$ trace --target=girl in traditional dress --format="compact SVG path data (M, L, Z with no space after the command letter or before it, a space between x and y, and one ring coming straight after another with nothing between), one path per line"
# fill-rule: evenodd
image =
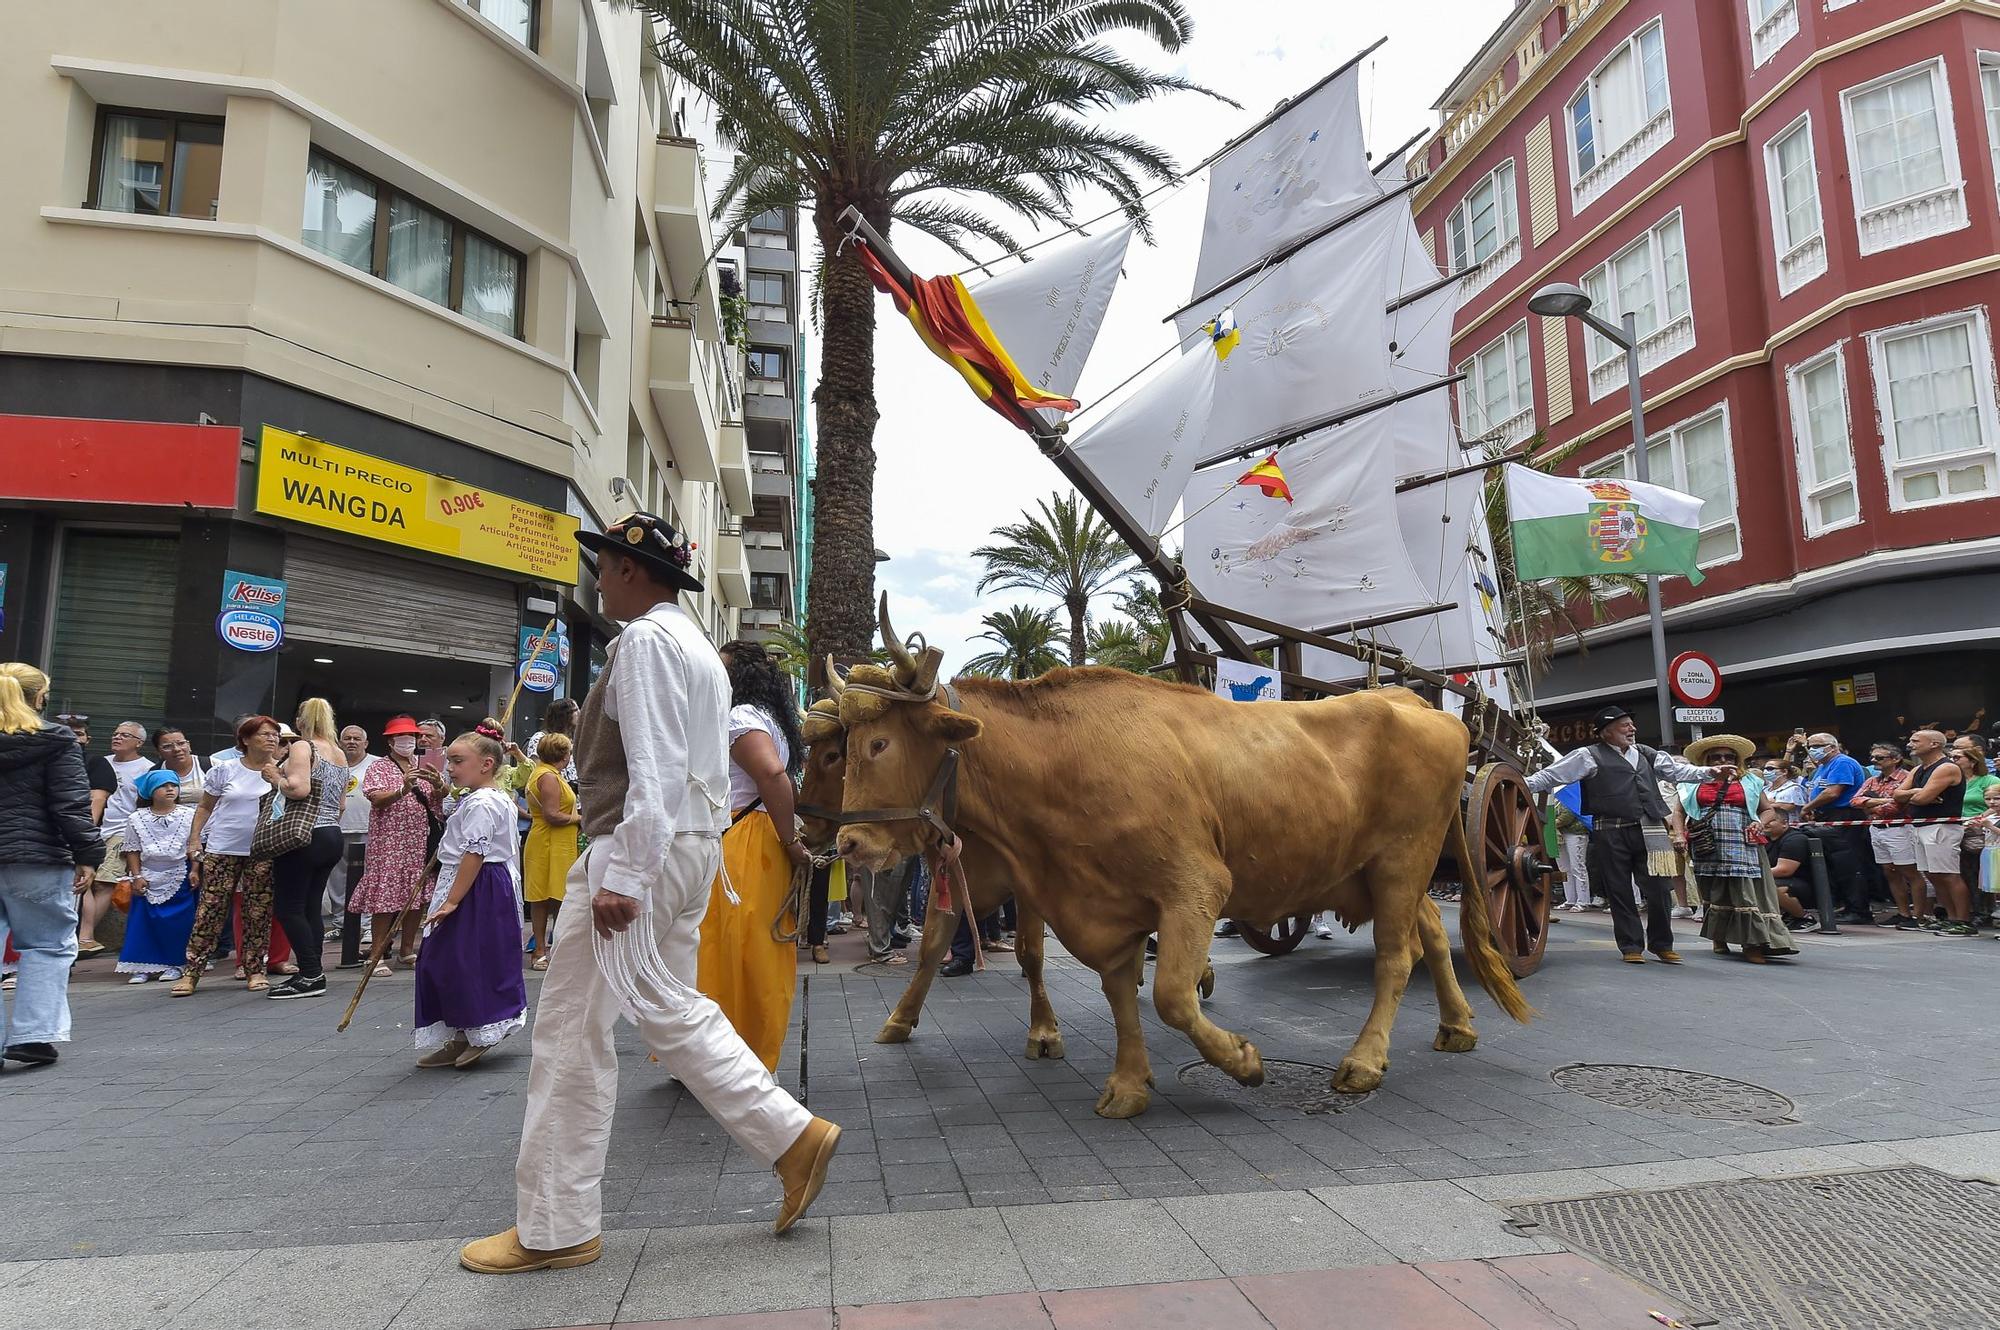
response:
M737 640L721 649L731 684L733 705L728 717L732 822L722 839L724 869L712 889L710 907L701 924L697 983L701 992L716 1002L767 1069L775 1070L786 1033L797 968L796 946L775 940L772 928L788 907L794 868L810 866L810 853L799 839L794 816L795 782L804 750L790 684L761 644ZM778 931L797 932L795 923Z
M495 785L505 757L499 728L483 723L477 731L460 736L445 752L451 786L463 790L447 823L438 851L437 883L416 968L415 1021L419 1067L470 1066L525 1022L526 994L520 963L520 918L513 867L518 843L513 801Z
M189 886L190 839L196 808L179 800L180 777L164 766L144 773L134 784L139 805L128 818L121 845L131 892L130 910L116 972L129 974L131 984L180 979L195 915L197 892Z
M386 760L374 763L361 780L360 792L370 805L368 854L363 876L353 889L347 907L351 913L373 913L372 936L378 940L386 938L398 914L406 910L401 940L405 963L413 963L424 888L430 820L437 815L444 788L443 778L417 761L415 751L420 728L411 716L394 716L382 730L390 748ZM388 944L373 974L380 976L390 974Z
M531 919L535 971L545 971L549 964L548 940L550 923L564 899L566 877L579 855L579 816L575 792L562 773L571 769L572 740L565 733L551 732L543 736L534 750L536 759L525 780L524 791L532 822L522 852L522 884Z

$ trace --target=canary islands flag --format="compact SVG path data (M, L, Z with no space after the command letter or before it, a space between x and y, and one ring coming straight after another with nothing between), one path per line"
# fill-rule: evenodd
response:
M857 249L875 287L889 296L933 353L957 370L977 396L1014 425L1033 431L1036 425L1027 413L1038 408L1067 412L1077 410L1077 400L1047 392L1034 385L1016 365L962 280L956 275L915 279L913 291L900 284L866 243L856 239Z
M1681 574L1697 585L1703 578L1696 565L1702 501L1696 497L1658 486L1608 477L1569 477L1550 475L1515 463L1505 468L1516 576L1525 581L1569 576Z
M1288 503L1294 502L1291 491L1274 453L1253 467L1237 480L1237 484L1257 487L1268 497L1281 498Z

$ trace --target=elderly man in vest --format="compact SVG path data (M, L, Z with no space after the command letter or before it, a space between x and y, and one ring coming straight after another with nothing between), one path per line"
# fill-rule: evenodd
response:
M535 1017L525 1121L517 1162L517 1226L463 1247L460 1263L472 1271L496 1274L587 1265L601 1250L601 1184L614 1108L617 1072L612 1029L620 1013L631 1018L660 1061L747 1152L773 1166L784 1186L777 1233L794 1224L821 1189L840 1131L786 1094L713 1002L694 989L699 929L721 861L719 834L727 824L729 679L713 645L677 605L678 591L702 589L688 571L692 547L662 518L635 512L601 534L578 533L579 544L597 553L597 582L606 616L626 623L581 711L576 750L589 848L573 867Z
M1529 789L1539 795L1578 782L1582 812L1592 818L1587 858L1591 887L1610 902L1616 939L1624 962L1642 964L1648 948L1664 963L1680 964L1671 925L1672 885L1679 872L1666 827L1668 810L1658 782L1705 781L1710 772L1636 742L1636 727L1627 709L1615 706L1602 709L1595 718L1598 742L1578 748L1529 778ZM1634 881L1647 909L1643 932L1634 890Z

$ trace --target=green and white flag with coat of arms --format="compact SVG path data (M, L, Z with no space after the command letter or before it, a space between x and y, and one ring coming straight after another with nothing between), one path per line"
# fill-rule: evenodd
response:
M1513 463L1505 469L1516 576L1525 581L1574 576L1680 574L1697 584L1704 580L1696 565L1702 502L1699 498L1659 486L1610 477L1578 478L1552 475Z

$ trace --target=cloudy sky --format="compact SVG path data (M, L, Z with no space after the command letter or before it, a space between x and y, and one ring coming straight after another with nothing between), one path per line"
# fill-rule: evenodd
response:
M949 671L983 648L972 643L982 614L1033 598L1019 592L974 593L980 569L969 551L985 542L991 529L1064 485L1060 475L1027 441L986 408L898 322L885 317L878 326L876 542L892 558L878 567L878 586L888 591L899 632L921 631L945 652ZM1180 163L1196 162L1270 110L1277 98L1302 91L1380 36L1389 39L1361 68L1361 117L1371 151L1384 152L1436 124L1431 107L1448 81L1513 7L1511 0L1405 0L1391 5L1350 0L1190 0L1196 26L1194 41L1174 58L1183 74L1242 103L1242 109L1188 94L1123 115L1117 123L1165 147ZM1189 294L1206 190L1205 173L1155 200L1156 249L1133 242L1122 283L1077 394L1085 405L1078 430L1107 408L1090 405L1170 345L1173 335L1159 320ZM905 229L891 237L916 272L930 274L964 267L949 250ZM1093 612L1110 613L1108 599Z

